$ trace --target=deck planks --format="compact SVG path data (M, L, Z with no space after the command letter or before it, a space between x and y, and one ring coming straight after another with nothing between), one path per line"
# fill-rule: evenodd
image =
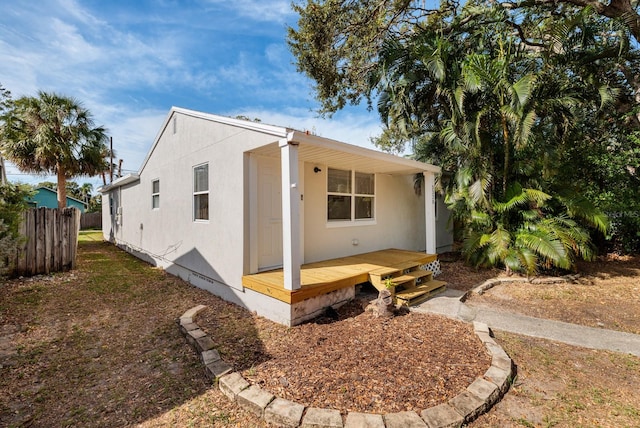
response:
M314 297L344 288L367 282L370 272L380 269L385 269L412 263L425 264L437 259L437 255L396 249L387 249L351 256L343 257L301 265L301 286L299 290L292 291L284 289L284 272L280 269L243 276L242 281L244 287L272 297L287 303L292 304Z

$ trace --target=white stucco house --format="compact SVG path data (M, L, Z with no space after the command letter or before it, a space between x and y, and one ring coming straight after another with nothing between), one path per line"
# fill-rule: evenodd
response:
M438 223L433 187L438 167L290 129L173 107L170 111L138 173L124 176L99 189L103 196L103 231L105 239L193 284L278 322L293 325L315 316L327 306L339 304L353 297L355 283L367 281L367 273L380 268L388 261L399 266L412 256L422 264L435 259L438 249L436 234ZM425 176L422 194L417 196L412 183L417 172ZM445 246L451 235L443 234ZM411 269L398 269L398 276Z

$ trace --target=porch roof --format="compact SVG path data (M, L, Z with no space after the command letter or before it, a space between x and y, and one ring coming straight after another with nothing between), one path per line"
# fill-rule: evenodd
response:
M288 134L286 139L291 144L298 145L298 160L320 165L328 165L334 168L357 170L363 172L396 175L406 175L424 172L440 173L440 167L410 159L401 157L329 139L308 134L303 132L293 131ZM253 153L264 156L279 158L280 154L279 142L275 142L250 151Z

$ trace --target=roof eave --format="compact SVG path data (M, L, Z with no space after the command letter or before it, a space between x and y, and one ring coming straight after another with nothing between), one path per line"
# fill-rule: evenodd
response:
M140 179L140 175L135 173L131 173L121 177L115 180L111 183L104 186L102 186L97 189L97 192L102 193L106 193L114 189L137 181Z

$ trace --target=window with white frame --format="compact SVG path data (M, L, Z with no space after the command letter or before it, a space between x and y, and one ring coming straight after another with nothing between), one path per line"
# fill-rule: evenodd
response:
M194 219L196 221L209 220L209 189L208 168L208 164L203 164L193 168L194 176L193 199Z
M356 171L328 168L327 203L327 217L328 221L337 221L374 220L375 194L375 175Z
M160 195L160 190L159 179L157 179L152 181L152 209L159 209Z

